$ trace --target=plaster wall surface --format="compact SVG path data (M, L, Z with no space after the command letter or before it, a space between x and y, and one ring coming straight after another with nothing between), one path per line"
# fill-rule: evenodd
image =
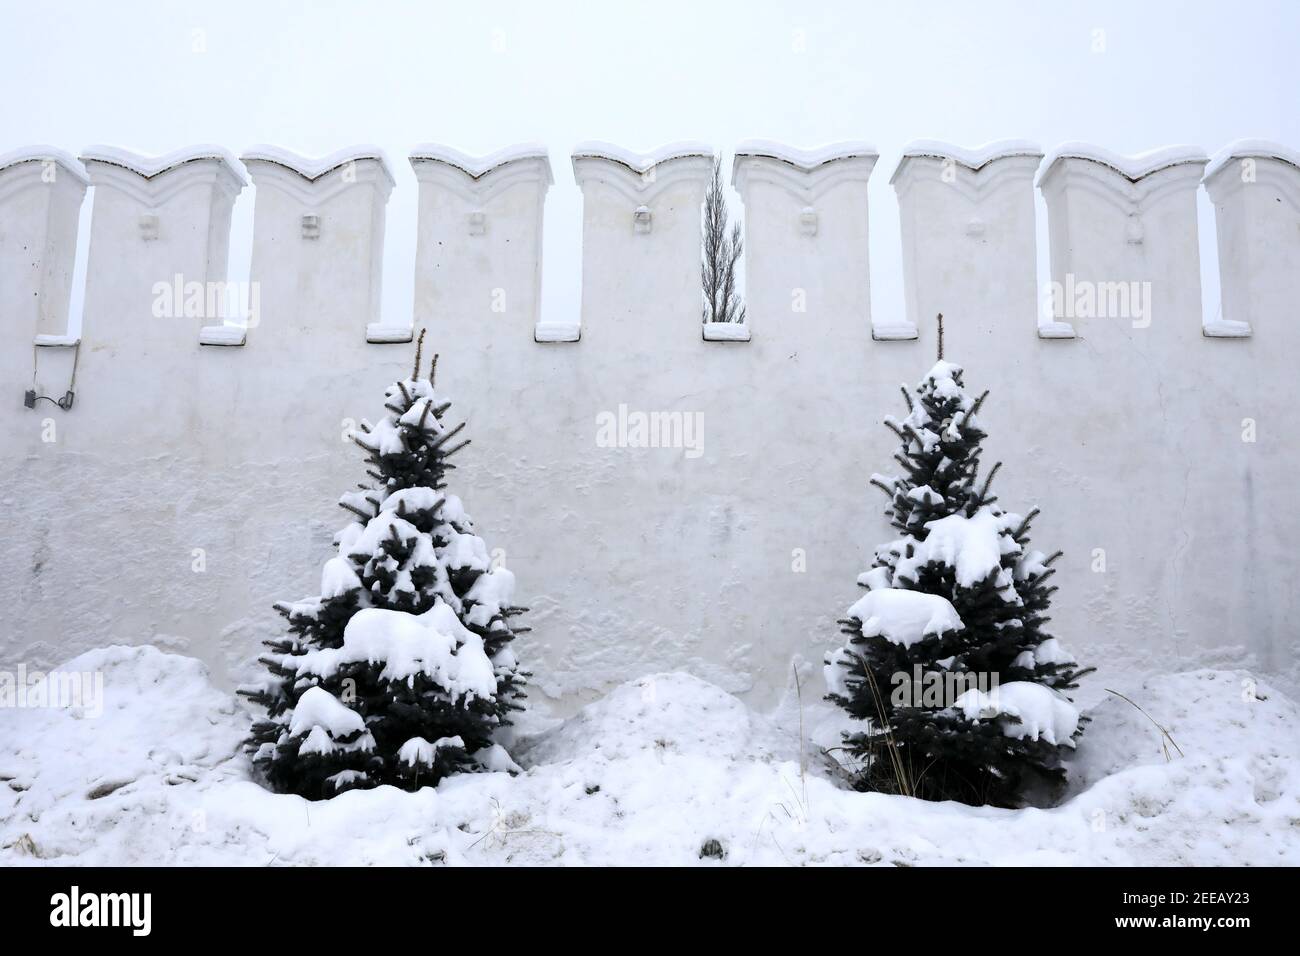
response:
M877 155L859 143L813 153L750 143L738 148L732 178L744 202L749 340L706 339L699 295L700 207L713 163L709 149L686 144L643 158L593 144L574 150L573 175L584 196L582 309L569 328L538 326L543 201L553 179L543 151L521 149L481 163L435 147L412 153L421 195L414 318L471 440L452 479L491 549L516 573L533 632L520 640L536 694L567 710L621 679L678 667L767 703L787 687L792 657L819 662L876 546L891 537L869 475L893 472L894 439L880 419L905 412L898 385L917 381L935 359L933 312L945 313L945 357L965 365L968 389L991 391L983 416L1001 504L1021 514L1038 505L1034 547L1061 550L1053 628L1084 663L1142 670L1232 663L1300 684L1294 545L1300 526L1291 488L1300 460L1290 413L1297 400L1295 304L1300 263L1300 169L1279 150L1231 148L1205 179L1215 210L1224 301L1221 318L1204 323L1195 201L1207 159L1186 154L1140 169L1094 152L911 150L891 174L900 208L906 316L872 316L867 187ZM0 164L0 368L7 397L0 407L0 498L7 514L0 563L0 662L44 667L108 642L157 643L205 658L230 683L252 674L261 641L281 629L271 602L313 594L342 516L335 499L364 478L360 450L343 436L350 423L380 414L383 386L411 369L410 332L378 326L385 205L394 183L384 156L360 148L330 164L263 149L236 160L204 149L171 166L87 151L93 209L81 345L33 344L64 329L83 184L73 175L43 183L39 158ZM159 281L223 282L231 207L246 171L256 192L252 272L259 293L256 325L213 333L220 316L157 316ZM1047 210L1052 282L1138 284L1124 315L1044 315L1035 262L1035 171ZM673 447L634 447L635 415L657 413ZM62 396L77 358L75 405L23 407L24 390Z

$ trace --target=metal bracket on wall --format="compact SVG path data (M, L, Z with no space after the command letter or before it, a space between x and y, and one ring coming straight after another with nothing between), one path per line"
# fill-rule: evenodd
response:
M34 346L33 387L36 383L37 369L36 356L42 347L74 347L73 365L68 388L61 398L38 394L34 387L25 391L24 403L26 408L34 408L39 400L47 401L65 411L72 409L75 397L75 384L80 348L80 337L73 338L61 336L37 336Z

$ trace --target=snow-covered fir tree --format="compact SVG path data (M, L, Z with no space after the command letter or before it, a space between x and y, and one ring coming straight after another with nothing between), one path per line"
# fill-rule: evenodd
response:
M1060 557L1029 549L1028 531L1037 509L1023 516L1002 510L989 490L999 462L979 481L981 430L977 415L988 393L973 399L963 389L961 366L940 359L913 392L902 388L910 412L902 421L886 420L902 445L895 458L902 470L898 476L873 475L871 482L891 496L886 513L900 537L877 548L874 566L857 579L868 592L850 608L841 623L849 641L826 657L828 697L867 725L865 730L845 734L844 747L857 760L859 788L1002 806L1018 806L1033 781L1062 782L1061 750L1073 747L1082 729L1079 715L1064 693L1085 673L1046 629L1053 561Z
M336 535L337 554L323 565L319 597L275 605L288 622L288 635L265 643L271 652L260 658L271 673L264 683L240 691L267 710L253 725L249 745L254 762L274 789L319 799L350 789L392 784L414 790L458 771L517 769L495 737L522 700L526 673L519 669L510 642L526 629L510 623L523 609L513 605L514 575L504 567L495 565L458 497L445 491L451 457L469 442L455 440L465 424L449 427L444 419L451 403L434 392L435 355L427 378L421 378L418 344L414 372L385 390L384 415L374 426L364 421L351 437L366 451L370 481L339 499L353 520Z

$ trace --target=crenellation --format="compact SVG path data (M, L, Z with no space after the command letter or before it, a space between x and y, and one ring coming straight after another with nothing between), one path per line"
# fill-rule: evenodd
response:
M572 156L574 178L583 193L583 247L581 329L584 340L591 336L616 342L631 355L640 350L678 350L690 339L685 333L702 322L700 282L701 236L701 208L713 165L713 150L699 144L674 144L649 154L631 154L606 144L590 143L575 147Z
M823 337L858 344L872 331L867 187L878 157L873 147L861 142L838 143L812 150L796 150L759 140L737 146L731 178L745 205L746 294L750 324L756 324L758 336L793 344ZM915 338L914 329L897 329L898 323L885 323L894 338Z
M1221 313L1204 325L1205 336L1238 338L1252 335L1256 323L1294 312L1294 276L1300 273L1300 154L1283 146L1256 140L1231 144L1219 153L1205 171L1204 185L1214 206L1221 281Z
M183 402L159 403L148 388L122 388L121 383L150 381L165 376L188 382L195 374L199 340L203 327L221 323L221 317L210 314L226 285L231 215L235 199L246 183L241 169L229 154L217 147L197 147L157 157L142 156L111 147L89 147L82 156L94 191L84 299L78 377L80 403L97 408L94 416L109 415L108 422L135 423L128 440L149 441L174 432L189 413ZM76 431L91 446L121 438L105 430Z
M1051 304L1049 320L1078 331L1087 326L1093 339L1116 336L1125 344L1133 341L1131 330L1141 330L1157 322L1156 335L1187 335L1200 325L1201 297L1196 195L1207 157L1199 151L1181 148L1124 158L1092 148L1076 147L1058 150L1044 161L1038 180L1048 211L1052 286L1047 297Z
M434 144L425 144L413 150L409 159L419 184L419 226L415 288L415 325L428 327L436 340L455 338L485 345L507 338L515 342L532 340L540 318L542 234L545 196L553 181L548 155L543 147L524 143L477 158Z
M1009 345L1032 335L1038 310L1034 178L1043 154L1034 144L1019 142L993 144L974 150L927 141L907 146L890 180L899 202L904 288L908 324L919 330L922 342L933 342L933 317L940 312L948 314L948 346L960 355L967 343L995 334L1005 336Z
M258 297L256 314L249 317L251 347L278 353L290 348L303 355L328 355L343 344L369 341L372 326L380 326L386 205L395 183L385 155L372 147L353 147L315 160L269 146L250 147L241 157L256 187L250 291Z

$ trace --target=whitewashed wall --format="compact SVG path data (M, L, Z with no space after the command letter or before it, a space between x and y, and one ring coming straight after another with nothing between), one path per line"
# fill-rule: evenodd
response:
M83 166L70 156L57 150L22 150L0 158L0 312L3 316L5 347L0 350L0 372L6 385L5 408L22 408L23 394L29 389L62 399L72 368L72 353L64 334L72 286L79 210L89 183ZM30 427L32 413L47 417L58 410L48 402L41 402L31 414L0 416L0 437L9 460L26 451L36 454L38 436Z
M1195 205L1207 157L1189 149L1127 159L1074 143L1045 158L1033 144L1005 143L974 152L930 142L911 145L891 173L900 211L906 315L872 317L867 186L878 156L861 142L808 152L759 141L738 146L731 177L744 202L749 337L701 326L699 209L713 161L709 146L683 143L645 157L593 142L573 151L573 176L584 197L582 311L571 323L538 325L544 197L553 180L543 148L521 147L478 159L432 145L412 152L421 198L414 321L441 356L439 379L471 426L455 482L489 543L516 572L534 630L522 645L538 693L566 709L623 678L681 667L766 703L786 686L793 655L815 660L838 636L835 620L855 595L854 577L889 533L868 476L891 468L892 438L879 419L901 409L898 383L918 380L934 359L933 313L945 313L946 357L965 364L970 388L992 390L985 417L1003 505L1019 511L1040 505L1035 546L1064 551L1053 624L1084 661L1118 669L1239 663L1300 684L1294 545L1300 526L1291 491L1300 460L1293 424L1300 254L1300 162L1285 148L1252 141L1225 149L1205 175L1219 236L1223 308L1202 303ZM0 368L6 546L0 553L0 659L42 666L108 642L159 643L201 656L232 682L248 673L262 640L280 629L271 602L310 594L342 516L334 499L364 477L357 448L342 438L349 421L378 414L383 386L410 366L410 330L379 325L384 211L394 180L382 154L363 147L312 160L262 146L234 157L206 146L159 159L88 149L84 164L42 148L0 157ZM246 170L256 191L252 275L258 286L256 325L223 330L220 316L159 317L155 282L224 280L230 211ZM1035 172L1048 215L1052 279L1077 289L1080 283L1150 282L1149 310L1117 317L1043 315L1035 245ZM690 448L602 447L597 424L641 412L676 413L703 428ZM93 206L84 326L79 349L62 339L87 172ZM27 388L62 397L76 359L75 405L23 407Z

